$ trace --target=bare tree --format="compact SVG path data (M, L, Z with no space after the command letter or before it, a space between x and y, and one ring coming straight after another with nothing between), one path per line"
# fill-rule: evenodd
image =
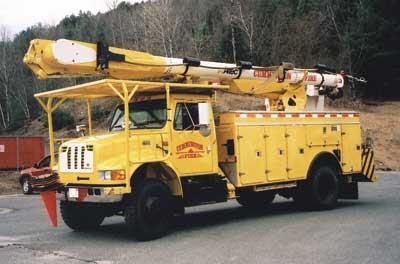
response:
M10 37L10 34L8 30L5 26L0 26L0 98L0 112L1 124L4 130L5 129L9 128L10 124L11 116L11 96L10 94L11 84L14 79L16 69L15 65L15 61L10 60L10 56L13 52L13 48Z
M149 0L144 7L144 11L143 14L149 30L150 31L147 37L160 41L161 47L164 52L165 56L173 57L175 49L174 44L176 37L177 39L176 32L179 24L180 18L179 16L174 16L173 12L172 1L170 0L165 0L153 1Z
M229 17L230 17L230 21L231 37L231 42L234 62L236 63L236 41L235 37L234 20L233 9L235 4L235 0L231 0L231 5Z
M254 10L255 0L231 0L231 2L234 6L234 12L232 16L233 21L243 32L246 36L248 40L250 58L253 58L253 50L255 21L254 18Z
M17 85L14 85L13 89L10 90L10 94L11 94L13 98L21 108L24 114L26 120L30 120L31 118L30 107L28 101L29 103L29 97L33 95L32 91L32 87L28 84L24 82L20 81L16 82ZM23 65L18 65L18 69L22 69Z
M209 18L207 18L207 13L209 6L209 0L202 1L192 0L183 0L176 11L176 15L180 17L179 20L180 22L177 29L176 34L180 36L179 41L175 41L175 53L179 53L181 55L189 54L191 55L195 54L197 57L204 58L208 52L209 45L211 40L210 23ZM189 10L191 9L197 10L194 12L185 12L185 10Z
M106 3L109 10L109 16L111 20L111 30L113 46L115 46L117 45L117 41L116 32L117 31L116 27L116 23L117 17L116 19L117 14L116 10L119 3L119 0L107 0Z
M128 24L127 33L128 33L130 37L128 41L131 47L138 50L142 48L143 47L147 52L146 33L146 27L144 26L142 12L142 8L136 7L136 9L131 10L129 15L129 19L127 20Z

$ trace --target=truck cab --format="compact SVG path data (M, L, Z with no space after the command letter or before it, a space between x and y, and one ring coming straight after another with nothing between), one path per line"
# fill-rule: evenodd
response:
M76 187L88 186L88 194L83 200L97 200L102 197L105 202L107 199L106 194L113 194L111 200L122 199L123 194L130 193L136 178L135 171L158 170L157 165L173 173L175 177L167 181L175 196L182 196L183 190L177 186L178 177L186 177L204 175L219 175L217 144L215 126L212 111L211 94L174 93L170 95L170 109L167 109L167 101L164 94L148 96L138 96L129 101L129 153L130 161L128 170L126 171L124 160L125 151L124 140L125 120L124 104L117 106L109 123L109 130L107 134L87 136L66 142L60 146L59 171L60 182Z

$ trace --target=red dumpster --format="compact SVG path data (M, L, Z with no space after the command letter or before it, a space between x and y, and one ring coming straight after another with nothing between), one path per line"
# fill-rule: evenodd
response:
M23 168L30 167L36 162L43 158L45 154L45 146L44 137L0 137L0 169L19 169Z

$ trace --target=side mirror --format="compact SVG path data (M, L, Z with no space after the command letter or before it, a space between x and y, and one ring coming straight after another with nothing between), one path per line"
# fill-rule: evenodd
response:
M199 103L198 106L199 126L199 131L202 136L206 137L210 135L211 131L210 124L210 120L209 103L205 102L207 103Z
M198 103L199 119L199 125L208 125L210 124L209 111L209 103Z
M125 121L122 121L121 125L122 129L125 129L126 125L125 126ZM133 122L129 121L129 127L131 127L132 123Z
M84 125L78 125L76 126L76 130L81 136L85 136L86 132L86 126Z

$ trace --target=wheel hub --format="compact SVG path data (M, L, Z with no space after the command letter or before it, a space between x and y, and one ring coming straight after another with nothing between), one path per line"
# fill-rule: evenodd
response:
M23 185L23 190L24 192L28 192L29 190L29 185L27 180L24 180Z
M322 177L322 178L319 182L318 186L318 190L319 194L322 199L326 199L332 192L334 188L334 184L335 185L333 181L330 176L324 176L326 177Z

